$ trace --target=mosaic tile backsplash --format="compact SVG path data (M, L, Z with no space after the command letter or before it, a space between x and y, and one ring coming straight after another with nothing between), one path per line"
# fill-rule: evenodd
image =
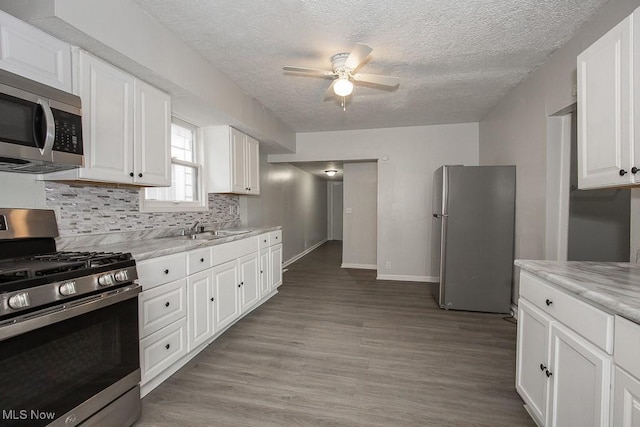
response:
M56 211L60 236L68 236L80 234L146 230L161 228L183 228L199 221L204 225L213 226L217 224L240 220L239 209L239 195L208 194L209 212L177 212L145 213L139 212L139 190L132 188L122 188L87 185L88 184L46 182L46 206Z

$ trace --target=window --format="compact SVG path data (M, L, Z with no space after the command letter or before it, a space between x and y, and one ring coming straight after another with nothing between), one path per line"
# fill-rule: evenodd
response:
M202 183L202 176L201 147L197 137L196 127L173 117L171 127L171 141L172 183L171 187L148 188L141 190L140 205L140 211L150 212L155 211L202 211L208 209L206 197Z

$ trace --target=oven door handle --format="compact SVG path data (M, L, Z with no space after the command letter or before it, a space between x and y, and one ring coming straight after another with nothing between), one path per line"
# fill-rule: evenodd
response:
M7 321L0 324L0 341L46 326L59 322L136 297L142 290L140 285L136 284L130 284L132 285L114 290L53 307L24 315Z

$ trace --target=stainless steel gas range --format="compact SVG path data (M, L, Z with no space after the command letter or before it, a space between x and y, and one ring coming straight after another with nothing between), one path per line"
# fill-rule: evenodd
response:
M138 294L141 290L138 284L135 262L128 253L57 252L54 239L58 234L54 212L47 210L0 209L0 426L60 426L91 425L130 426L139 418L141 409L139 385L140 377L138 335Z

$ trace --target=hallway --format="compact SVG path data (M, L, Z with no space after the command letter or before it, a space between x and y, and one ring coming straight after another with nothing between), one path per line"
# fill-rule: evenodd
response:
M497 315L439 310L430 294L430 285L420 283L377 281L373 270L341 269L341 241L330 241L290 266L278 294L230 329L181 370L151 393L143 400L143 417L138 426L290 426L313 425L356 426L533 426L514 387L516 326Z

